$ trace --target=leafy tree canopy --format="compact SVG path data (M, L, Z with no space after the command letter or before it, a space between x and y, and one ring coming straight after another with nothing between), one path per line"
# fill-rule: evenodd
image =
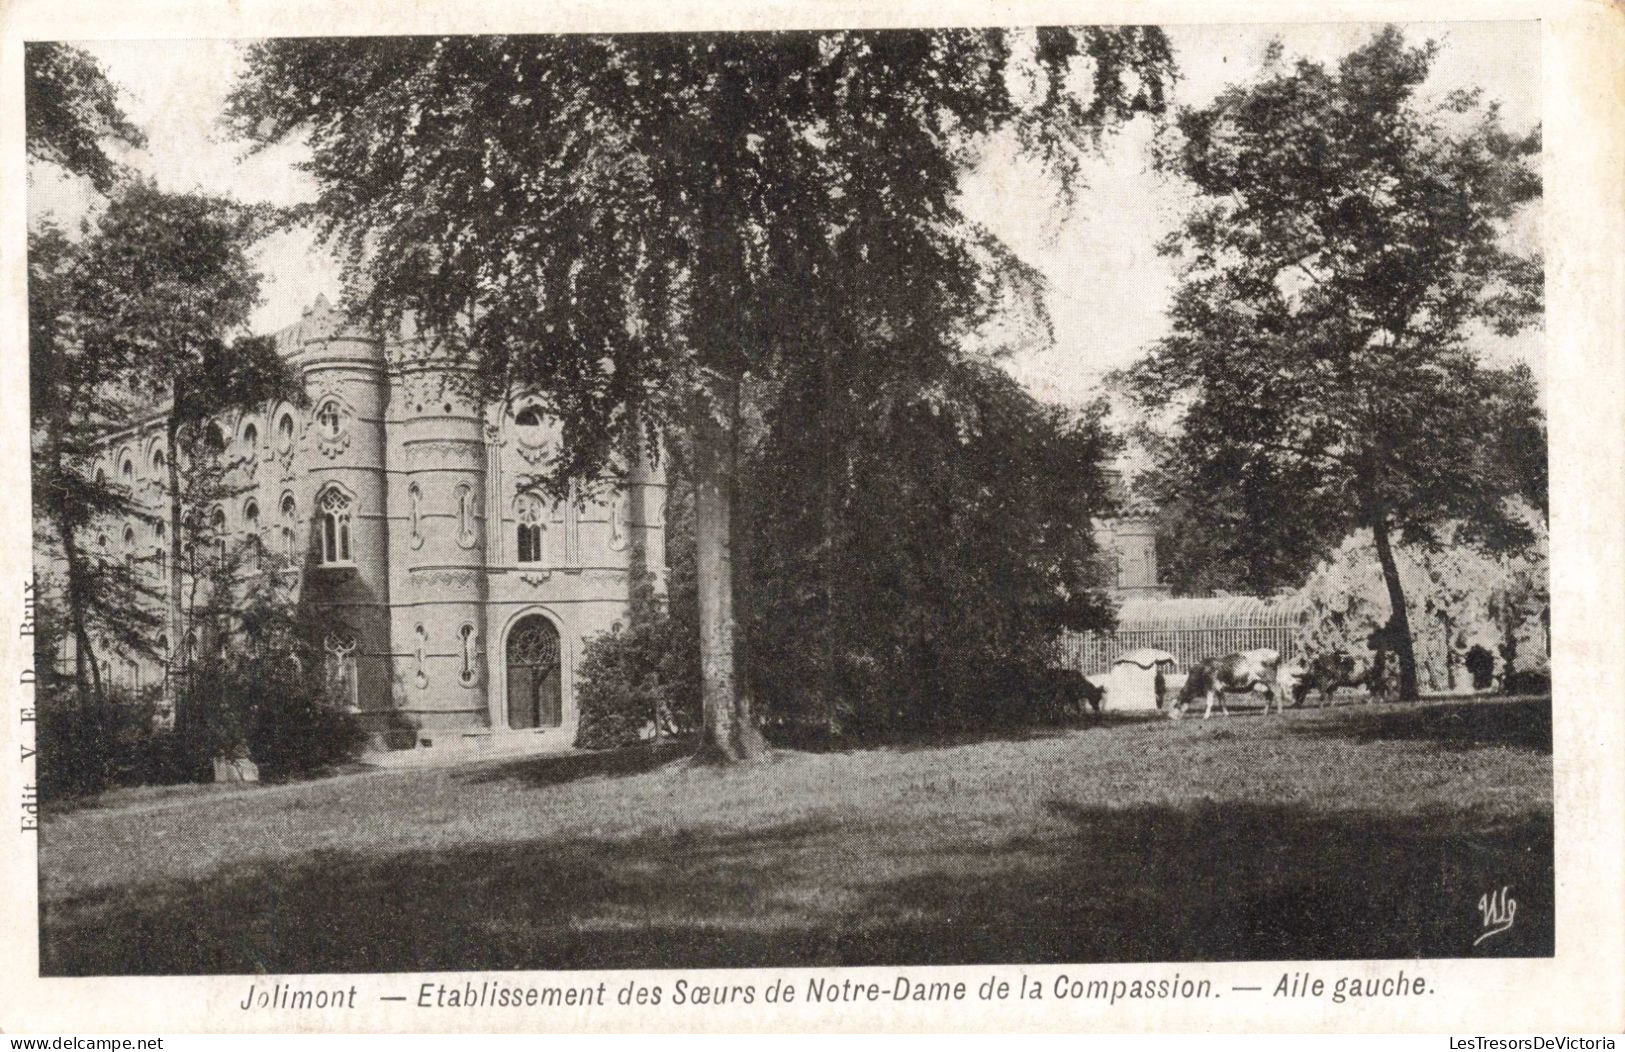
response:
M521 386L541 390L566 431L557 477L593 477L634 417L650 431L685 422L694 399L713 404L729 378L772 373L775 361L829 337L828 320L839 313L864 319L892 356L934 356L977 321L1000 265L1014 265L995 241L961 216L955 196L982 137L1005 130L1072 188L1083 152L1116 120L1161 106L1172 62L1160 31L1131 28L1042 30L1028 37L1002 30L271 40L249 48L248 76L229 102L230 123L259 144L304 136L312 146L320 230L346 251L352 296L379 326L409 311L420 329L480 362L487 395Z
M119 104L117 88L108 80L100 64L84 51L57 42L31 42L25 45L25 136L29 158L50 162L73 174L86 177L99 192L110 190L121 168L106 151L108 141L135 148L145 145L145 134L129 120Z
M1171 313L1171 332L1124 376L1143 405L1176 413L1166 472L1190 503L1189 529L1226 529L1208 548L1256 564L1247 553L1272 548L1290 554L1292 567L1271 568L1249 583L1263 591L1313 553L1293 531L1308 521L1329 546L1358 526L1372 529L1400 637L1410 636L1390 538L1434 547L1441 523L1460 520L1467 537L1500 548L1528 544L1530 529L1508 512L1508 498L1521 494L1544 505L1545 429L1529 369L1487 367L1477 347L1488 332L1509 336L1538 321L1542 303L1541 260L1515 250L1507 228L1520 209L1540 196L1539 134L1511 135L1476 90L1431 99L1423 88L1438 45L1409 46L1391 26L1330 69L1308 60L1287 64L1275 47L1259 80L1223 91L1209 107L1182 110L1160 162L1192 185L1197 203L1162 248L1183 264ZM1401 692L1415 696L1415 661L1401 647Z

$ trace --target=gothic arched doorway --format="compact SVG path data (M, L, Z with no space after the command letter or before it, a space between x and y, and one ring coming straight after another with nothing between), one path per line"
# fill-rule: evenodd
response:
M510 631L506 647L506 701L508 725L512 729L546 728L559 727L562 723L562 688L559 633L546 617L533 614L522 618Z

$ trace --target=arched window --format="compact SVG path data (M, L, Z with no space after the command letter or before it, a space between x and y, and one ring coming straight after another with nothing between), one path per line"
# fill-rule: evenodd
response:
M559 632L544 616L532 614L522 618L509 633L506 649L506 704L509 727L515 729L559 727L562 723L561 652Z
M327 438L336 438L340 435L342 428L342 417L338 402L330 400L323 403L318 409L316 419L322 435Z
M139 692L141 685L141 667L139 662L135 657L125 659L125 672L127 685L132 692Z
M155 475L161 475L165 472L166 462L165 454L162 448L155 448L152 454L151 463Z
M297 562L296 528L297 524L296 504L292 494L284 495L281 507L282 522L281 527L284 556L289 560L290 564Z
M210 524L214 539L214 555L218 566L225 566L228 557L227 526L226 516L223 510L218 508L212 513Z
M324 492L319 501L322 543L322 562L330 564L352 562L351 541L351 500L335 487Z
M134 481L134 468L133 459L130 455L126 453L121 461L120 470L121 481L126 485L132 485Z
M279 419L277 427L277 444L279 451L285 452L291 448L294 442L296 425L292 413L284 413Z
M217 454L224 451L226 447L226 441L224 433L217 424L210 423L204 431L203 436L204 447L210 454Z
M472 547L477 539L474 515L474 500L472 487L465 483L458 485L455 492L456 496L458 529L457 540L461 547Z
M542 439L543 423L541 414L536 407L527 407L519 412L515 418L515 428L520 441L532 446L540 444Z
M459 640L461 645L462 661L460 673L460 680L465 686L474 683L478 676L477 633L473 625L465 622L459 630Z
M195 630L187 630L182 658L184 667L190 667L196 664L198 648L198 638Z
M429 683L426 670L427 646L427 631L421 623L415 626L415 634L417 641L415 653L416 667L415 679L419 689L425 689Z
M260 516L257 502L249 499L244 508L245 530L249 564L254 571L260 570L262 549L260 533Z
M136 541L135 532L132 526L126 525L123 532L122 538L124 557L126 568L133 571L136 558Z
M344 632L335 632L328 636L325 645L325 669L328 686L335 700L351 710L359 709L357 664L356 660L357 642L354 637Z
M244 426L242 433L242 442L251 456L257 445L258 439L257 426L251 422Z
M422 491L418 484L414 482L410 485L408 490L410 519L410 540L412 547L416 548L422 545L424 538L421 520Z
M522 564L534 564L544 562L543 538L545 531L545 515L541 499L533 494L521 494L516 502L517 534L517 561Z
M610 496L609 521L610 533L608 545L611 550L620 551L627 549L630 540L631 525L630 520L630 498L625 491L617 490Z

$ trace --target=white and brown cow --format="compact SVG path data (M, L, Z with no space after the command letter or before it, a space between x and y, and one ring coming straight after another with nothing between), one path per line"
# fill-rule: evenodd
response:
M1283 690L1280 681L1280 654L1273 649L1260 648L1243 652L1205 659L1192 666L1171 715L1178 718L1190 703L1199 697L1205 698L1204 720L1210 716L1215 700L1219 701L1224 714L1229 715L1223 696L1230 693L1248 693L1259 691L1265 694L1265 715L1269 713L1270 701L1274 701L1277 712L1283 711Z

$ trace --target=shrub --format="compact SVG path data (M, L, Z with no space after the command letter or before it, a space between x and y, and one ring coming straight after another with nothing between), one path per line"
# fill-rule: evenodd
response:
M639 553L633 553L632 592L627 623L595 637L586 645L577 681L579 720L575 745L582 748L599 749L622 747L656 736L685 737L697 731L700 719L697 638L682 618L673 615L656 591L656 583Z
M357 716L333 704L316 663L274 650L269 652L231 653L199 665L194 671L183 703L187 716L180 744L194 778L212 778L212 761L219 757L250 757L264 778L278 779L316 772L355 759L366 738Z
M186 766L174 732L158 723L157 691L134 692L110 687L105 703L79 698L70 679L53 677L40 683L35 693L37 766L36 771L41 800L49 801L95 794L117 786L169 783L186 780Z

